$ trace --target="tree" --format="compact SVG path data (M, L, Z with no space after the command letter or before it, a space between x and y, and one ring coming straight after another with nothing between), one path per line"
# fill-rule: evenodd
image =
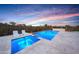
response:
M17 24L14 22L10 22L10 24L15 26Z
M49 25L45 24L45 28L46 27Z

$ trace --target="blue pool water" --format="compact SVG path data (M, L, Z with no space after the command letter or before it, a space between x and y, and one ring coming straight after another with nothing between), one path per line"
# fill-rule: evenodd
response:
M40 40L41 39L39 39L34 36L32 36L30 35L25 37L13 39L11 42L11 54L13 54L25 48L26 47L30 46L36 42Z
M40 39L37 38L39 37L44 38L48 40L52 40L52 39L58 32L59 31L46 30L45 31L35 32L33 37L32 35L31 35L19 38L18 38L11 40L11 54L17 53L19 51L25 48L30 46L36 42L40 40Z
M35 36L40 37L45 39L50 40L54 37L55 37L55 36L58 32L58 31L46 30L47 31L42 31L34 33Z

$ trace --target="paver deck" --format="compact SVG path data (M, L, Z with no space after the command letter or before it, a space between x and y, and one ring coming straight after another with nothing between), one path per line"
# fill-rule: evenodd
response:
M60 32L53 38L54 39L50 41L48 40L42 39L38 42L29 47L22 50L17 53L18 54L79 54L79 32ZM10 44L12 37L13 36L3 36L5 37L0 37L0 54L9 54L10 52L10 47L11 49Z

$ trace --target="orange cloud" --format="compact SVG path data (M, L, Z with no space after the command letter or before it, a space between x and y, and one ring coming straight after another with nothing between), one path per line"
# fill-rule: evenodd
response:
M25 23L28 25L30 25L41 22L52 20L62 20L66 18L77 16L79 16L79 13L75 14L71 14L59 15L51 16L53 15L45 17L40 17L35 19L29 20Z

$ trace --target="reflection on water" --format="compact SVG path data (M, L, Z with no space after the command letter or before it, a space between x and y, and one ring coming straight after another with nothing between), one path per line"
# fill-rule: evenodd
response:
M47 31L43 31L34 33L35 35L36 36L44 38L48 40L53 40L51 39L55 37L54 36L58 33L58 31L46 30Z
M11 53L13 54L21 50L26 47L30 46L34 43L40 40L41 39L37 39L36 37L29 35L31 36L28 36L20 38L15 39L11 41Z

